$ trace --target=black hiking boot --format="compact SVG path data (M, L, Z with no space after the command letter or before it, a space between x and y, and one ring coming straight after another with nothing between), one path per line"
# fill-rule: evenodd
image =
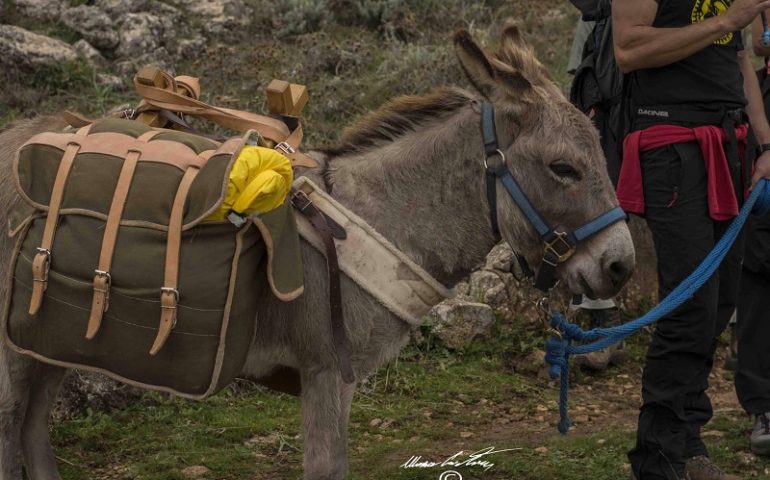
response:
M756 416L755 423L750 439L751 451L757 455L770 456L770 411Z

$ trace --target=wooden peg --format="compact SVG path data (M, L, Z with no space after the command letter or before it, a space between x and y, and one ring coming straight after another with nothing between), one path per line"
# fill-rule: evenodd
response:
M167 83L167 78L162 70L153 66L144 66L139 71L136 76L137 81L143 85L152 86L165 89L171 87ZM141 113L136 120L151 127L162 127L168 122L158 112L149 111ZM146 103L142 101L139 105L140 107Z
M288 114L291 108L291 104L292 100L291 96L290 85L288 82L276 79L273 79L267 87L267 95L268 111L273 114L286 115Z
M289 115L297 117L301 115L302 111L307 103L308 99L308 95L306 87L304 85L292 84L290 86L292 101L292 108Z
M299 117L308 100L308 96L306 87L302 85L294 84L274 78L267 87L267 95L268 111L273 114Z

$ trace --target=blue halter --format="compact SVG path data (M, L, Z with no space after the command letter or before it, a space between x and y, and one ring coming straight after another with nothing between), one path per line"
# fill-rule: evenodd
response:
M487 197L490 208L491 224L495 235L499 235L496 194L497 180L501 182L519 208L529 220L543 241L544 245L544 252L535 282L535 287L546 293L556 284L554 280L556 267L570 258L574 252L577 244L615 223L628 217L620 207L615 207L571 232L560 232L555 230L534 207L506 165L505 157L499 146L496 131L493 106L487 101L482 102L481 123L482 137L484 141ZM526 275L535 276L522 256L516 255Z

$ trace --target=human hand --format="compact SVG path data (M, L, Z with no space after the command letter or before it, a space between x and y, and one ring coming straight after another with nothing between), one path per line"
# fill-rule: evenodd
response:
M762 178L766 178L770 180L770 151L765 151L758 157L755 163L754 173L752 177L751 184L753 189L758 181Z
M762 12L770 7L770 0L734 0L732 4L729 8L722 16L724 20L727 31L737 31L742 29L748 25Z

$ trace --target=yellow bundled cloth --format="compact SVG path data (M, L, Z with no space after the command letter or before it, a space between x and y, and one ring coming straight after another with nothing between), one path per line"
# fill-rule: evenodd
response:
M282 205L290 190L293 180L293 173L290 160L275 150L262 147L247 145L241 151L230 172L226 198L218 211L208 217L207 220L224 220L232 211L241 216L246 216L256 213L266 213Z

